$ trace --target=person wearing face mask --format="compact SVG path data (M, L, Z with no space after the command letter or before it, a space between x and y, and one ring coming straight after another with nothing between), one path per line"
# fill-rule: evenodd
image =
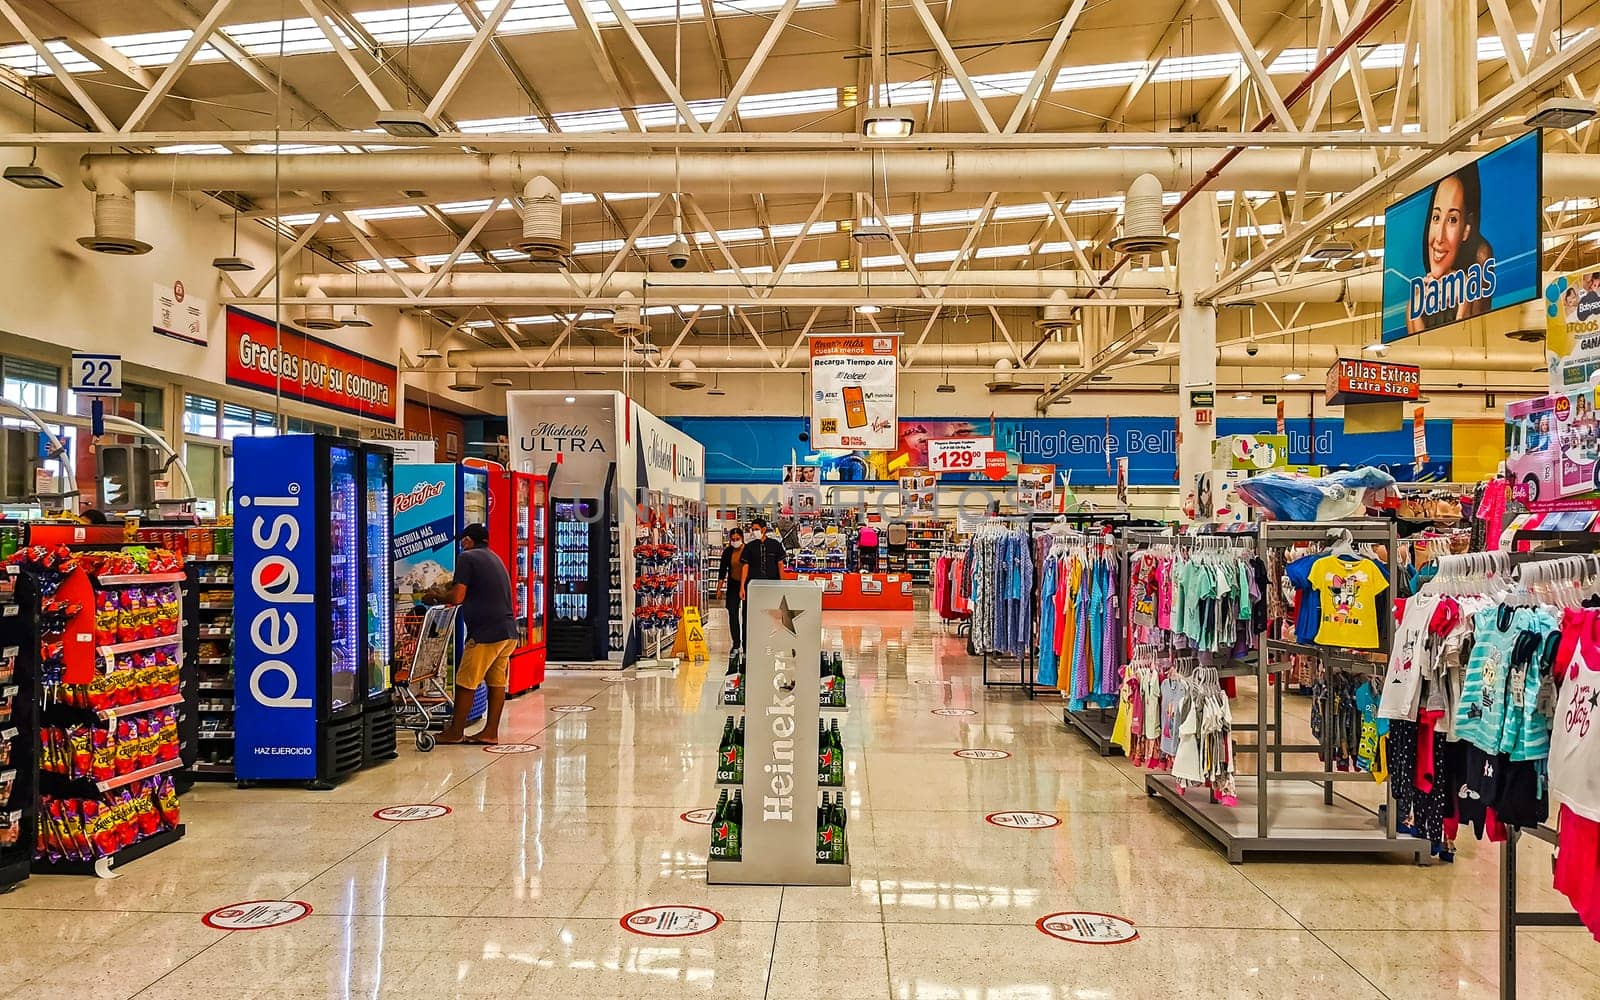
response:
M768 524L759 517L751 522L748 538L742 552L742 559L745 569L744 585L741 589L741 599L747 599L747 587L749 583L760 580L781 580L781 567L786 558L786 552L783 543L769 533ZM747 617L748 611L747 605L742 609Z
M744 543L742 530L734 527L729 533L729 540L722 553L720 563L719 589L722 593L728 614L732 650L736 653L743 651L742 630L742 614L745 568L742 556Z

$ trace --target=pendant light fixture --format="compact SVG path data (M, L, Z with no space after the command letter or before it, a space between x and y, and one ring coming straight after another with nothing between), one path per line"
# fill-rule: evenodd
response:
M37 146L33 146L28 164L19 166L7 166L3 172L4 179L22 188L36 190L61 189L63 185L60 179L44 168L37 165ZM34 81L39 80L39 56L35 55L35 74L28 84L28 92L32 113L32 131L37 135L38 129L38 101Z
M219 271L237 273L255 271L255 265L250 261L238 255L238 231L239 211L237 201L238 195L234 194L235 200L232 228L232 253L228 256L220 256L213 259L212 266Z
M863 113L862 128L865 137L871 139L907 139L914 133L915 121L905 108L895 109L889 96L888 52L889 40L889 3L880 4L881 18L879 22L880 31L870 54L869 93L867 97L867 110ZM880 106L880 93L884 102Z

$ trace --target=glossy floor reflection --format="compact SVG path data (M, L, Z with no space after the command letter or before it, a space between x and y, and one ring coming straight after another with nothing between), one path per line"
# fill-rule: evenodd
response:
M1453 868L1366 861L1226 863L1218 851L1142 790L1142 774L1122 759L1102 759L1060 721L1060 703L982 687L978 663L928 613L827 616L825 640L846 650L852 709L845 730L853 885L840 888L708 888L704 878L709 832L679 815L714 803L712 763L723 716L715 705L721 665L611 681L592 674L554 675L543 690L511 702L505 736L542 745L536 754L497 756L461 747L414 753L325 792L200 786L182 805L190 833L182 843L130 866L116 881L38 878L0 900L0 996L65 999L539 996L583 998L904 998L1130 1000L1194 998L1496 997L1496 846L1465 843ZM1523 997L1600 997L1600 946L1581 930L1523 932ZM1072 945L1043 935L1034 921L1063 909L1117 914L1139 925L1139 940L1119 946ZM312 915L282 928L227 933L203 926L200 915L226 903L266 899L304 900ZM661 903L703 906L723 915L722 925L696 937L652 939L622 929L622 915ZM1554 908L1547 849L1528 844L1522 860L1524 905ZM432 802L452 808L443 819L393 825L372 817L379 807ZM983 821L1000 810L1048 811L1063 821L1049 830L1007 830ZM988 761L954 758L960 747L1005 749L1010 758ZM553 707L578 703L595 711L561 715ZM972 716L933 716L935 708L972 709ZM724 637L718 612L710 629L714 647ZM1303 726L1304 700L1289 700ZM1253 711L1247 690L1236 711Z

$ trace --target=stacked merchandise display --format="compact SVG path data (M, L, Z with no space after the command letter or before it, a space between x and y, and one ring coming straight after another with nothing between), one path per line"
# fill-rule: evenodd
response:
M63 545L38 545L17 551L10 560L28 579L37 604L32 609L38 654L35 680L37 769L39 777L39 807L33 872L87 874L126 864L183 836L172 772L180 768L179 717L182 710L182 587L186 579L181 555L167 549L130 545L120 549L75 551Z
M233 573L233 531L231 525L191 529L185 532L188 556L185 562L198 599L195 603L195 659L197 680L189 708L197 720L195 738L198 750L187 768L197 779L228 781L234 779Z
M1426 859L1428 843L1396 834L1397 805L1392 798L1379 814L1334 789L1343 782L1372 783L1373 776L1354 767L1362 738L1358 715L1339 695L1359 690L1352 681L1382 669L1390 650L1393 620L1387 595L1397 544L1392 521L1352 521L1329 523L1264 522L1253 526L1266 581L1293 581L1287 596L1274 586L1266 586L1265 633L1253 660L1258 694L1255 726L1231 725L1233 732L1253 730L1256 740L1254 774L1236 774L1232 790L1211 773L1205 745L1200 746L1200 781L1211 780L1213 802L1185 794L1185 784L1195 780L1183 757L1174 754L1170 772L1165 769L1166 746L1156 746L1162 769L1146 775L1146 790L1184 814L1225 849L1231 863L1255 853L1393 853ZM1223 673L1242 655L1239 635L1256 631L1255 585L1243 579L1233 592L1238 608L1234 643L1228 644L1222 618L1215 619L1216 637L1211 636L1209 605L1223 603L1190 591L1191 571L1178 573L1171 600L1174 630L1182 633L1201 656L1200 668ZM1313 710L1316 744L1284 743L1283 679L1294 657L1310 657L1320 687ZM1208 717L1225 711L1227 704L1208 693L1200 714L1186 725L1178 718L1180 737L1205 731ZM1294 770L1283 765L1285 755L1317 754L1321 769ZM1167 716L1163 697L1161 737L1166 738ZM1198 599L1199 625L1188 608ZM1147 684L1130 670L1142 694ZM1197 576L1197 586L1206 587L1206 576ZM1221 574L1211 574L1220 587Z
M34 848L37 816L36 700L32 695L38 647L35 631L36 589L31 578L21 574L19 566L12 564L0 578L0 892L8 890L28 877ZM8 545L7 561L16 553L16 545Z
M636 532L634 548L634 629L639 663L664 663L669 661L683 606L682 594L685 578L680 569L689 558L672 539L673 535L666 525L666 518L661 511L652 508L640 511L644 516Z
M904 525L907 538L903 555L897 553L894 546L890 547L890 570L902 569L910 573L914 582L918 584L930 584L933 580L933 570L934 562L947 536L948 524L937 518L907 520ZM895 566L897 556L903 565Z
M762 581L749 586L751 629L748 660L731 662L718 700L729 713L724 720L714 778L720 790L712 824L707 876L709 884L848 885L850 880L845 797L846 769L841 715L847 708L847 689L841 652L820 650L821 586L815 583ZM816 690L816 700L795 694Z
M611 514L598 499L555 497L553 501L553 539L551 597L551 619L548 650L552 662L587 662L607 659L611 645L609 624L613 590L620 585L620 566L613 571L614 529L610 527ZM620 649L620 632L616 637Z

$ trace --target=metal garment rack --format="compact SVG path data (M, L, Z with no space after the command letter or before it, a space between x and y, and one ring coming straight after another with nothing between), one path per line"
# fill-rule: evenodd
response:
M1400 854L1413 856L1418 864L1427 864L1430 849L1427 840L1398 837L1393 796L1385 784L1386 808L1379 814L1333 789L1337 783L1357 781L1372 784L1372 776L1363 772L1334 772L1329 747L1332 725L1325 726L1322 744L1287 744L1283 742L1282 684L1269 681L1287 671L1284 654L1316 655L1328 669L1360 667L1371 673L1383 667L1354 653L1264 637L1254 665L1242 664L1239 672L1257 677L1256 774L1236 776L1238 806L1231 807L1200 800L1204 795L1183 795L1171 774L1153 773L1146 775L1146 793L1171 805L1224 848L1230 863L1241 864L1249 854ZM1257 526L1258 554L1265 560L1270 550L1305 542L1325 542L1334 531L1348 530L1353 543L1386 545L1391 581L1398 570L1395 522L1377 519L1334 522L1262 522ZM1314 752L1322 754L1321 771L1285 769L1284 755ZM1391 647L1394 628L1393 615L1380 616L1380 651L1385 652ZM1272 690L1273 720L1268 717L1268 689Z
M1518 908L1518 866L1517 851L1522 836L1528 836L1554 846L1557 841L1557 831L1547 825L1528 828L1509 828L1501 852L1499 879L1499 996L1504 1000L1516 1000L1518 987L1517 931L1524 927L1584 927L1576 912L1556 911L1525 911ZM1513 565L1570 555L1595 552L1600 545L1600 536L1585 532L1523 530L1515 533L1513 550L1518 542L1555 542L1557 547L1526 553L1513 552L1509 557Z
M1063 705L1062 714L1064 725L1080 732L1101 757L1122 755L1122 748L1112 740L1117 710L1103 706L1075 711ZM1148 545L1166 541L1176 545L1176 536L1149 529L1120 525L1115 533L1119 567L1119 596L1124 617L1123 628L1126 632L1128 617L1131 613L1130 547L1137 543ZM1119 675L1127 665L1127 642L1119 641L1116 645Z

